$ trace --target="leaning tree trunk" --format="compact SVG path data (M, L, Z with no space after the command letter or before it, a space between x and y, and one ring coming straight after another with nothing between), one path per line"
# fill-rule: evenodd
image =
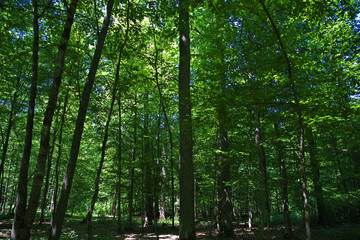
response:
M48 161L46 173L45 185L44 187L41 205L40 210L41 208L39 219L40 224L42 224L44 220L45 211L46 207L47 204L46 204L48 197L48 193L50 181L50 174L52 166L52 162L53 154L55 146L56 138L56 133L57 131L55 129L53 136L53 140L50 152L48 155Z
M101 157L95 181L95 188L91 203L88 211L87 218L87 224L88 228L87 229L88 239L92 239L92 216L97 199L99 191L100 178L104 161L105 159L106 146L108 138L109 127L112 116L112 112L115 104L117 89L118 91L120 66L121 62L123 49L124 49L127 41L127 37L129 28L129 22L128 20L126 33L124 42L123 43L120 48L119 58L118 59L116 71L114 87L110 107L105 128L104 136L102 144L101 153Z
M11 235L12 239L29 239L30 235L30 229L36 210L38 203L39 190L33 192L31 200L31 207L26 211L27 189L27 183L29 163L32 143L32 133L35 103L37 83L38 55L39 43L38 6L36 0L33 3L34 16L33 21L34 34L33 51L32 83L31 87L28 114L27 121L25 141L23 156L20 170L18 186L18 191L16 203L16 212ZM50 132L51 121L53 113L51 113L57 100L58 86L60 86L62 73L63 73L65 56L75 12L78 0L73 0L70 6L67 10L67 18L61 38L58 50L58 55L55 67L55 71L53 85L50 95L46 115L46 122L44 118L42 134L42 151L46 155L42 154L39 158L39 163L43 162L43 155L46 159L47 151L47 146L46 141L48 141L46 132ZM40 182L40 189L42 181L43 175L39 172L34 179L34 183ZM37 168L40 172L42 166L41 164ZM39 186L34 186L36 190Z
M51 223L55 222L54 221L54 217L57 205L58 192L59 184L59 175L60 161L62 154L62 150L63 144L62 146L63 134L63 130L65 122L65 117L67 112L67 108L69 97L69 92L67 92L65 98L63 109L61 117L59 137L57 158L55 164L55 184L52 197L52 201L51 212L52 212L51 219Z
M194 208L194 174L193 155L192 122L191 113L190 90L190 50L189 7L190 1L186 0L179 0L179 32L180 30L179 45L179 111L180 133L180 155L179 160L180 170L179 174L180 196L180 225L179 234L180 240L191 240L196 239L195 229Z
M28 202L28 206L25 217L26 221L26 226L23 238L27 240L30 236L30 231L35 217L39 202L41 191L45 170L46 160L48 156L49 149L49 145L52 121L53 117L55 111L62 78L62 74L64 70L65 54L70 34L77 2L77 0L74 0L68 10L67 20L65 25L63 34L59 48L59 53L57 63L55 67L55 71L54 80L50 92L47 106L42 126L41 133L40 147L31 190L30 197Z
M64 219L74 175L83 131L85 119L89 101L92 88L93 87L97 70L108 29L110 22L111 14L114 2L114 0L109 0L106 11L101 30L89 71L85 87L84 88L80 104L76 121L76 126L74 132L70 154L63 182L63 185L57 209L56 208L55 218L51 228L49 239L59 239Z
M278 39L281 50L287 64L287 71L290 81L294 99L296 112L297 115L298 125L300 133L300 157L301 161L302 181L302 187L304 202L305 228L306 227L307 240L311 240L310 214L309 205L309 197L307 187L306 161L305 156L304 143L305 139L304 135L305 135L303 123L302 111L301 108L296 83L293 76L291 63L287 53L280 33L267 8L264 3L264 0L259 0L263 8L266 13L274 31Z

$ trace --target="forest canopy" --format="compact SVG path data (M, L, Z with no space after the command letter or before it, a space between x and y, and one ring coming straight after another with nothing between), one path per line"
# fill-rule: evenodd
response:
M116 233L130 231L140 224L144 227L166 225L179 226L179 239L196 239L196 224L204 220L221 236L236 237L235 225L242 223L256 234L257 239L265 239L264 227L277 223L284 225L282 232L286 239L294 239L293 224L304 224L307 240L312 238L311 232L314 225L326 227L342 224L360 224L360 2L356 0L283 0L279 1L259 0L168 0L74 0L70 1L44 0L20 1L0 1L0 157L1 219L11 219L11 239L30 239L35 222L47 224L49 240L66 237L62 227L66 218L80 217L86 225L89 240L95 235L92 225L94 217L113 217L116 221Z

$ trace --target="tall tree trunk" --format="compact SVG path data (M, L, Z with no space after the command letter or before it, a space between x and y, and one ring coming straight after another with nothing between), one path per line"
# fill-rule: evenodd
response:
M161 185L160 204L160 208L159 219L163 220L166 218L165 214L166 202L165 198L166 184L166 170L165 163L167 160L167 158L165 146L165 140L164 143L162 151L162 157L163 157L161 169Z
M96 73L100 59L105 40L110 22L111 14L114 2L114 0L109 0L108 3L105 16L103 22L100 35L97 43L94 55L92 60L85 87L84 88L76 122L76 126L74 132L70 154L63 182L63 185L60 197L58 206L56 210L55 216L54 223L51 227L49 239L59 239L64 219L74 175L81 141L87 109L92 88L94 84Z
M122 214L121 209L121 202L122 204L121 197L121 193L122 187L121 189L122 175L122 165L121 167L122 161L122 114L121 107L122 109L121 98L121 90L119 90L118 101L118 107L119 111L118 115L119 117L119 121L118 138L119 138L118 143L118 147L117 168L117 184L116 188L117 198L117 233L121 233L122 232L122 228L121 219L122 221L121 214Z
M1 209L1 213L2 215L5 211L7 203L8 188L9 186L10 176L12 163L12 159L11 158L9 159L7 175L6 180L5 186L4 190L2 194L3 197ZM15 144L13 142L13 150Z
M122 222L121 213L122 215L121 208L121 196L122 168L121 164L122 160L122 114L121 107L122 109L121 98L121 91L119 88L118 101L118 110L119 110L118 114L119 118L119 127L118 131L119 131L118 135L119 139L118 145L117 172L117 184L116 188L117 198L117 233L121 233L122 231L122 227L121 220ZM130 21L129 13L130 7L130 1L128 0L127 7L127 26L125 34L125 39L121 48L120 49L119 57L118 59L116 71L116 77L119 77L121 60L122 58L122 52L126 45L130 28L129 29Z
M248 217L248 228L251 229L252 229L252 220L253 216L252 203L252 186L251 175L252 171L251 166L249 163L248 170L248 179L249 177L248 184Z
M48 155L48 160L46 174L45 184L43 192L42 200L40 209L41 209L39 220L40 224L42 224L44 220L45 211L46 207L47 203L46 205L47 200L49 187L50 181L50 174L52 166L52 162L53 154L55 146L56 136L56 130L53 135L54 135L52 145L50 148L51 149L49 154Z
M38 12L38 0L33 0L33 30L34 34L33 37L32 60L32 74L30 92L28 111L27 118L25 140L21 163L20 167L20 171L18 179L17 192L15 212L14 221L12 226L11 239L21 239L25 225L25 219L27 200L27 188L29 163L30 159L32 144L32 135L34 119L34 113L36 96L37 90L38 68L39 35Z
M145 222L144 221L145 226L152 226L153 216L153 189L152 184L153 186L152 175L152 163L150 146L149 125L149 104L148 93L144 93L144 102L145 100L144 107L144 133L143 131L144 137L143 135L144 141L144 158L145 182L145 214L144 218Z
M157 134L157 152L155 169L154 174L154 206L155 210L154 211L154 216L156 232L156 233L158 237L158 222L160 209L159 206L159 188L161 181L160 182L161 176L161 170L160 166L161 158L161 149L160 145L161 133L161 126L160 126L162 118L161 113L161 105L160 105L158 117Z
M230 169L230 161L228 156L229 148L228 137L227 133L226 120L227 116L226 109L226 102L225 100L226 96L225 89L226 83L225 66L221 66L220 72L219 77L220 85L219 83L220 92L220 96L218 96L217 111L217 115L219 122L218 126L218 130L219 148L220 152L217 157L218 157L218 163L220 167L220 178L218 182L219 200L219 206L218 208L220 213L219 220L220 233L228 237L232 237L234 234L232 225L233 215L233 208L231 200L231 189L230 182L231 178ZM220 61L225 61L223 57Z
M320 166L317 157L317 149L315 139L311 128L309 126L308 131L309 144L310 162L312 175L315 193L314 195L315 195L317 206L318 220L318 224L322 226L326 226L328 223L326 212L326 208L323 195L323 191L322 186L320 180Z
M112 112L115 104L117 89L118 91L120 66L121 62L123 49L124 49L127 41L127 38L129 26L129 22L128 21L127 28L124 42L123 43L120 48L119 58L118 59L114 86L110 108L108 113L106 125L105 124L104 136L102 144L101 153L101 157L99 165L97 172L97 175L95 180L95 184L94 191L92 199L87 215L87 223L88 229L87 227L88 240L92 239L92 216L97 199L99 191L100 178L104 161L105 160L106 146L108 138L109 127L111 120L112 116ZM113 1L111 4L109 0L109 4L113 5Z
M276 146L277 150L279 164L280 168L280 172L281 176L280 175L281 194L283 205L283 213L286 233L285 236L286 239L294 239L290 218L289 204L288 195L288 182L286 166L284 154L283 150L282 141L280 140L280 136L278 124L275 123L274 126L276 138L279 139Z
M166 110L162 93L159 82L158 71L157 65L158 53L157 45L155 28L153 26L154 34L154 44L156 52L154 53L156 54L155 59L156 62L155 67L155 78L158 91L160 99L160 104L161 104L165 120L169 135L170 149L170 160L171 180L171 210L172 226L174 229L175 223L174 225L175 217L175 201L174 180L174 170L173 149L173 144L171 127L169 121Z
M255 129L255 143L257 151L258 160L259 172L259 186L258 190L259 202L260 224L258 228L257 239L261 240L265 237L263 235L264 233L264 227L266 222L267 216L267 209L266 204L267 206L266 195L266 168L264 156L262 152L262 147L260 137L260 125L259 116L256 112L254 115Z
M40 147L38 155L37 162L33 179L30 196L28 203L28 208L25 215L26 223L24 235L24 239L29 239L30 235L30 231L35 217L39 202L41 191L45 170L46 160L48 156L49 149L49 145L52 121L54 113L56 108L58 95L60 88L62 78L62 74L64 70L64 66L65 54L70 34L77 2L77 0L73 0L69 9L66 22L61 40L59 47L59 51L57 63L55 67L55 73L54 78L50 92L47 106L44 117L41 133Z
M196 239L195 229L194 208L194 174L193 157L192 152L193 148L191 110L190 91L190 51L189 6L190 2L187 0L179 0L179 32L180 30L179 45L179 109L180 131L180 155L179 160L180 170L179 174L180 196L180 225L179 234L180 240L191 240Z
M0 182L1 180L0 186L0 190L2 193L3 183L3 179L5 175L4 172L4 168L7 155L7 152L10 140L10 136L13 125L13 117L15 114L15 110L17 103L17 96L18 98L17 90L16 90L11 101L11 107L10 114L7 127L5 139L3 147L2 152L0 167ZM2 194L0 197L0 204L2 201Z
M253 124L255 128L254 135L255 144L258 162L259 171L258 180L258 189L257 189L259 197L259 203L260 223L257 234L257 239L263 239L265 223L269 221L270 216L269 211L267 182L266 165L265 154L261 139L261 134L260 111L260 107L255 104L253 113L251 113L253 120ZM253 77L253 73L248 61L245 59L245 64L247 67L249 79L249 82L251 90L251 94L254 99L251 99L255 102L259 101L259 93L258 88L254 81Z
M134 178L135 166L136 154L137 134L137 95L135 92L135 99L134 106L135 110L134 111L133 125L134 130L133 135L133 146L131 160L129 172L129 183L128 198L129 204L128 211L129 209L128 216L128 221L129 229L132 230L132 226L133 206L133 197L134 183L135 179Z
M57 204L58 193L59 185L59 175L60 161L62 154L62 150L63 144L62 146L63 134L63 130L65 122L65 117L67 112L67 108L69 97L69 92L66 93L66 94L63 108L61 118L59 137L58 148L58 152L56 161L55 166L55 184L53 192L52 200L51 213L52 211L51 220L51 224L54 222L55 212Z
M305 136L304 138L305 133L304 130L302 112L299 99L300 99L297 89L296 83L293 77L291 63L287 53L279 31L269 12L264 3L264 0L259 0L263 8L266 13L274 31L278 39L281 50L287 64L287 71L290 81L294 99L296 112L297 115L298 125L300 133L300 143L299 147L300 149L300 153L302 176L302 188L304 200L304 207L305 223L307 238L307 240L311 240L310 214L309 203L309 197L307 187L306 161L305 154L304 146Z

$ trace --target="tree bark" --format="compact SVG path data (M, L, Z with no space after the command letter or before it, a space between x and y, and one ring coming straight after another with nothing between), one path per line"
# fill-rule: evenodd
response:
M179 30L180 34L179 41L179 103L180 137L180 151L179 164L180 170L179 174L180 196L180 225L179 234L180 240L191 240L196 239L195 229L194 208L194 181L193 150L192 127L190 92L190 53L189 4L189 0L179 0Z
M92 88L94 84L96 73L100 59L105 40L110 22L111 14L114 2L114 0L109 0L107 6L106 13L103 22L100 35L97 43L93 59L92 60L85 87L84 88L76 122L76 126L74 132L70 154L63 182L63 185L57 209L56 208L54 223L51 228L49 239L59 239L61 232L65 214L75 171L84 125L87 110L91 92Z

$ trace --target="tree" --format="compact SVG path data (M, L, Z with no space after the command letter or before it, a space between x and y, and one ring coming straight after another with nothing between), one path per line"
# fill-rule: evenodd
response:
M192 133L191 111L190 94L190 58L189 13L189 1L185 0L179 0L179 30L180 34L179 41L179 111L180 137L180 155L179 160L180 170L179 174L180 192L180 239L185 240L189 240L196 239L195 231L194 212L194 171L192 151L193 146Z
M85 119L91 91L95 80L96 73L100 59L105 40L110 22L111 14L114 3L114 0L109 0L107 5L106 12L94 55L90 68L86 84L83 91L82 97L79 108L78 115L76 122L76 129L75 127L72 143L69 160L68 161L66 171L63 182L62 190L58 204L55 214L54 221L51 226L51 230L50 232L49 239L59 239L62 227L70 193L80 146L81 138L83 131Z
M37 65L37 55L36 52L33 61L33 80L31 98L30 97L27 131L27 135L20 172L18 187L18 191L16 211L16 216L14 220L13 227L11 235L13 239L30 239L30 231L38 205L42 183L46 159L48 153L49 143L49 138L52 119L55 109L63 71L66 51L77 5L77 0L73 0L67 11L67 17L66 21L60 42L58 52L58 56L55 67L54 78L48 104L43 123L41 139L41 146L39 153L37 165L32 188L32 192L30 196L28 209L26 209L27 183L27 177L29 160L31 148L31 129L33 124L32 115L36 93L36 77L37 73L35 65ZM34 9L34 45L38 45L39 38L38 31L39 28L38 23L37 2L35 2ZM37 47L33 50L36 51Z

